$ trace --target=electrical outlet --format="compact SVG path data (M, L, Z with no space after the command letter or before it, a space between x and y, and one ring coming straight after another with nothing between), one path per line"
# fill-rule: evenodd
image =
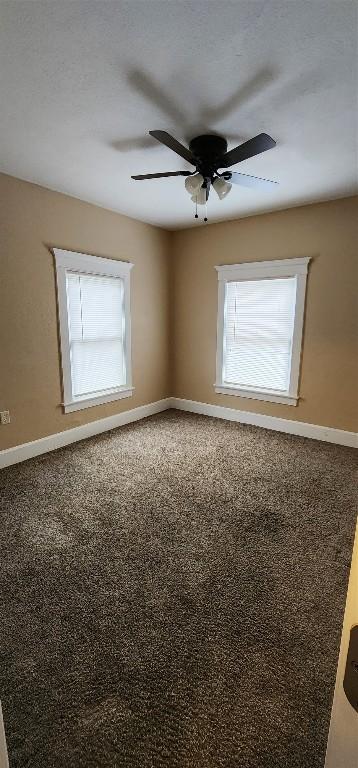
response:
M5 411L0 411L0 423L3 425L9 424L10 422L10 414L9 410L3 410Z

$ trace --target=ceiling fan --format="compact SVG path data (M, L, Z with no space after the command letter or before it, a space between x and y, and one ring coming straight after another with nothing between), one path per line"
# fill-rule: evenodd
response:
M219 135L201 135L192 139L189 144L189 149L165 131L160 130L148 131L151 136L172 150L195 167L195 171L178 171L135 175L130 178L137 180L143 180L179 176L187 177L185 181L185 187L196 206L195 218L198 218L197 205L206 205L209 197L211 184L218 195L219 199L223 199L230 192L233 183L251 188L264 189L272 188L279 183L277 182L242 173L225 170L236 164L270 149L276 146L276 142L266 133L262 133L227 152L227 140ZM207 214L203 220L207 222ZM220 174L219 169L224 169Z

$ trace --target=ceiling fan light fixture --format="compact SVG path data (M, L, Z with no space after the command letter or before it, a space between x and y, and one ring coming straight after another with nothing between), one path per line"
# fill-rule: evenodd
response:
M205 205L207 201L206 194L206 189L201 187L197 189L197 191L191 196L191 200L195 203L199 205Z
M226 181L222 178L216 178L213 183L213 187L218 196L220 200L224 199L229 193L232 188L232 184Z
M202 185L204 181L204 177L200 173L196 173L196 174L189 176L185 179L185 187L187 191L191 196L195 195Z

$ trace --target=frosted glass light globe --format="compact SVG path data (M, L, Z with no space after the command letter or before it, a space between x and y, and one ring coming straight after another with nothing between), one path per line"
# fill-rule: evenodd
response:
M185 180L185 187L187 191L190 195L194 195L201 186L203 184L204 180L203 176L198 173L192 176L188 176Z

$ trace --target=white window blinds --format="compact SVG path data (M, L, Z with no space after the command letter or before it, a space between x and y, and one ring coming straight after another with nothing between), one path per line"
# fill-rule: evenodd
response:
M286 392L289 388L296 296L296 277L289 278L249 280L226 283L224 318L223 381L230 384L244 388L266 389Z
M122 278L83 274L67 272L66 279L68 309L72 391L73 397L79 397L115 389L125 383L124 343L124 287Z

